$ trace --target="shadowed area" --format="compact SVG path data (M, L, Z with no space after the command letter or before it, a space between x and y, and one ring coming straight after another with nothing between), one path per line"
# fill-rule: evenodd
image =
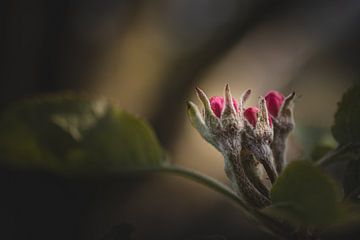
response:
M314 146L318 142L333 146L335 142L330 132L337 103L346 89L360 80L360 33L358 25L360 18L360 2L356 0L341 1L331 0L294 1L208 0L153 0L86 0L45 1L5 0L0 9L4 36L0 41L3 62L0 74L0 110L4 111L16 101L39 94L69 91L91 97L103 98L150 123L170 160L180 165L195 169L228 184L224 171L223 157L192 128L186 115L186 103L188 99L200 105L193 88L198 85L211 96L222 96L226 82L230 84L233 95L237 100L246 89L253 90L246 107L257 105L258 98L273 89L287 94L293 91L297 93L295 112L296 128L290 137L287 153L288 160L309 159ZM42 171L30 171L0 166L0 184L2 191L0 203L0 239L60 239L108 240L125 239L223 239L272 239L256 226L247 221L234 204L219 194L200 185L179 177L157 174L138 175L115 178L68 178ZM322 239L357 239L360 235L358 226L352 226L326 235ZM336 175L344 166L340 164L329 171ZM56 145L58 151L65 152L61 145Z

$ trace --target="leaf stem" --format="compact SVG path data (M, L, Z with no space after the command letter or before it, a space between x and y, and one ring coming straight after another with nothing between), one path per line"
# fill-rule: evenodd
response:
M249 212L249 207L245 202L245 201L238 197L235 192L225 185L219 181L213 178L196 171L183 167L174 165L170 165L160 169L159 173L160 172L169 173L184 177L195 181L196 182L206 186L223 195L227 197L239 205L240 205L241 208L247 212Z
M316 160L316 165L320 165L325 166L333 162L334 158L335 158L344 154L347 152L360 147L360 144L357 144L350 143L343 145L339 145L336 149L332 150L327 153L321 158L317 161Z
M250 206L242 199L232 190L219 181L211 177L205 175L199 172L184 167L173 165L168 165L154 171L161 173L168 173L173 174L190 179L198 183L208 187L221 194L227 197L236 203L240 208L245 215L251 220L259 226L266 232L281 239L286 239L289 234L289 230L284 226L282 222L279 222L272 218L264 214L260 211Z

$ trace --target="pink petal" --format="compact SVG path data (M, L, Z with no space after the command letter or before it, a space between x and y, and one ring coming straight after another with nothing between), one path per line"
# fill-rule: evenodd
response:
M244 117L248 120L250 124L254 127L256 126L258 116L258 112L261 111L256 107L250 107L246 109L244 113ZM272 120L270 116L271 115L268 115L270 127L274 126L273 125Z
M223 97L215 96L214 96L210 98L210 103L212 110L217 117L220 118L222 112L224 108L225 102ZM233 98L233 104L236 111L238 112L238 104L236 100L236 99Z
M258 112L261 111L256 107L251 107L247 108L244 112L244 115L245 117L254 128L256 125Z
M284 101L284 96L279 92L272 90L267 93L265 97L266 102L268 111L271 116L276 117L278 116L280 109Z

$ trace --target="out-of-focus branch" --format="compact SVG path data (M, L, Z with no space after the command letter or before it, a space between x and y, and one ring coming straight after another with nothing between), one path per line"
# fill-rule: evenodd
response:
M274 14L274 9L282 5L287 2L283 0L277 0L273 1L260 1L248 14L247 18L242 15L243 11L239 8L237 16L210 39L203 46L192 52L183 56L174 63L172 68L167 71L164 76L162 81L164 84L160 90L160 95L153 114L149 121L154 127L163 146L167 148L171 147L182 125L180 116L185 112L185 100L193 88L196 82L207 70L218 62L230 49L236 45L243 36L268 17L269 13Z

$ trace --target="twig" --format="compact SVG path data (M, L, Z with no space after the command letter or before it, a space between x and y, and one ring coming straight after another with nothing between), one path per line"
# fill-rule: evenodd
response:
M290 226L271 217L266 215L257 209L251 207L243 200L233 191L222 183L215 179L193 170L186 168L174 165L170 165L163 168L155 169L156 172L163 173L169 173L173 174L193 180L196 182L208 187L234 201L241 210L243 214L256 224L263 230L268 233L280 239L292 239L293 234L295 231Z
M316 165L326 166L327 165L331 163L335 158L340 156L348 152L349 151L354 150L360 147L360 143L348 143L350 144L340 145L335 149L330 151L317 161L316 160Z

